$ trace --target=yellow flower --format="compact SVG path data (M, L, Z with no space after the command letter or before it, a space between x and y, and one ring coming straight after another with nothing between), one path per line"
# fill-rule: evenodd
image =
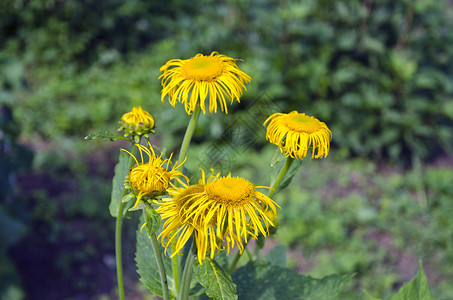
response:
M312 148L312 157L319 158L323 156L325 157L329 154L330 142L333 135L325 123L320 121L314 117L305 115L306 114L293 111L287 114L281 113L276 113L270 116L263 124L269 123L266 134L266 139L270 142L279 146L282 153L293 158L302 159L306 156L309 148Z
M163 88L161 93L162 103L167 95L171 105L175 106L176 101L184 103L186 112L190 115L194 111L195 107L199 104L204 114L206 110L205 101L209 96L209 112L217 112L218 105L224 113L228 113L227 104L227 99L232 105L234 98L239 102L243 92L242 89L246 89L244 83L250 82L251 78L239 69L234 59L216 52L212 52L209 56L200 54L186 60L176 59L171 60L159 69L164 72L160 77Z
M138 143L140 135L147 135L151 132L155 132L153 130L155 123L154 118L146 111L141 108L141 106L133 107L131 112L124 114L121 119L121 128L117 129L120 131L124 131L126 136L132 136ZM134 137L137 136L137 138Z
M127 188L131 189L137 199L134 208L137 208L140 200L147 198L154 198L165 193L169 186L174 186L171 180L175 179L181 184L184 182L178 177L184 177L188 182L188 178L177 169L183 165L184 161L178 165L178 160L169 171L169 166L171 162L172 154L168 159L162 160L162 153L158 158L156 155L150 143L149 143L149 149L142 145L136 144L140 151L141 163L139 163L136 157L126 150L122 149L124 151L130 154L136 162L136 166L131 169L126 180ZM149 156L149 162L145 164L143 156L143 151ZM165 167L162 166L166 163Z
M226 248L227 252L237 244L240 252L244 250L243 239L247 242L248 237L257 238L259 234L268 235L268 226L275 226L266 214L269 209L275 214L277 204L268 197L256 190L256 188L268 188L261 186L255 186L244 178L227 176L212 175L206 180L202 169L202 178L198 184L171 189L167 191L173 198L164 199L157 210L161 215L162 219L167 219L163 226L163 230L159 237L167 248L169 243L179 235L173 256L181 250L191 235L195 235L195 242L197 246L197 254L200 265L206 256L209 250L212 259L216 253Z

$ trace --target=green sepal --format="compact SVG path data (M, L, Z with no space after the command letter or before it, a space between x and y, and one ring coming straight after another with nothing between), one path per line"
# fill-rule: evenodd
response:
M105 139L109 139L110 141L121 140L126 140L132 142L132 141L130 138L126 137L113 133L107 131L103 132L99 132L94 134L90 134L84 138L87 140L94 140L98 138Z
M135 201L129 201L123 204L123 218L127 213L128 211L132 211L131 208L134 205ZM138 209L133 209L136 210Z
M121 201L124 203L127 203L128 202L132 199L135 199L136 198L134 194L130 193L128 195L127 193L124 197L123 196Z
M236 286L233 282L231 276L214 260L208 258L204 260L202 265L196 262L193 266L194 272L196 279L202 286L206 288L205 292L207 296L214 299L221 300L231 300L238 299Z
M144 203L144 208L143 213L144 211L146 225L145 226L148 236L154 235L159 229L161 224L161 219L160 214L156 212L154 208L148 203Z
M127 211L131 212L140 210L142 208L138 207L134 207L131 205L130 205L127 210ZM132 202L128 202L127 204L131 203Z

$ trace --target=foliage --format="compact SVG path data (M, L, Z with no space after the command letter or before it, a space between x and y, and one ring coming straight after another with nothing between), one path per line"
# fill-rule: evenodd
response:
M171 34L171 21L182 11L192 11L192 6L187 3L179 1L168 1L164 3L157 1L143 1L137 0L127 1L113 0L100 2L93 0L82 1L72 0L24 0L22 1L6 1L1 4L0 17L0 44L9 51L22 53L27 62L37 65L64 66L69 63L73 63L69 68L76 68L96 62L106 65L110 64L118 60L122 53L132 53L140 50L148 44Z
M100 239L109 239L109 219L104 210L106 203L98 200L108 198L108 162L94 165L101 170L100 178L88 167L74 141L94 128L101 130L116 128L119 117L134 105L141 105L157 117L157 131L166 132L167 138L156 140L164 152L174 148L188 120L182 108L171 109L160 102L159 67L169 59L219 50L246 61L240 64L253 80L241 102L230 111L246 117L250 103L265 93L285 111L295 109L317 116L333 130L337 159L358 155L370 158L388 158L394 163L414 163L415 169L405 174L384 172L366 161L330 162L319 167L304 163L305 172L294 178L293 185L301 185L303 190L280 192L288 199L276 238L289 246L289 264L295 266L294 251L317 263L303 266L311 276L324 277L332 272L357 272L354 285L346 286L347 299L363 299L362 289L387 299L406 278L397 262L412 257L422 257L433 270L434 294L441 299L453 298L453 292L447 279L452 278L453 223L450 218L453 174L450 168L417 169L418 158L425 160L452 149L453 133L452 61L453 57L452 9L450 2L429 0L319 1L223 1L203 0L195 5L179 1L126 1L24 0L0 2L0 105L9 104L17 123L9 127L13 133L14 157L2 157L2 167L17 163L5 172L0 183L11 194L9 175L21 164L28 166L20 147L15 141L21 127L27 140L43 139L46 149L59 138L58 150L40 152L34 161L48 188L23 190L19 200L27 205L36 231L35 240L44 239L46 243L62 242L75 247L80 241L79 220L97 220L89 229ZM230 166L248 177L268 176L252 167L250 162L272 157L273 150L261 149L262 141L254 145L262 152L253 155L247 143L232 149L224 133L234 125L223 116L208 115L200 117L201 128L195 132L193 153L205 156L213 154L207 150L221 145L222 153L232 153L229 158ZM78 257L95 257L101 262L100 252L80 250L72 255L59 253L52 258L58 271L82 274L84 269ZM198 162L186 164L190 170L198 170ZM64 193L48 191L64 187L70 189ZM203 143L209 138L216 138L215 144ZM13 214L7 209L5 220Z
M72 71L64 70L57 76L51 76L44 86L31 86L32 94L27 95L27 100L18 110L18 114L24 121L25 130L34 134L38 134L46 138L54 138L78 135L82 132L90 132L95 127L100 129L115 128L119 126L118 121L123 113L130 110L131 106L141 104L145 108L157 107L150 110L153 114L159 112L159 93L157 89L157 66L156 59L151 56L141 58L132 63L119 63L109 68L94 66L80 76ZM151 95L156 95L149 101Z
M322 299L326 300L331 299L337 299L339 294L352 277L351 275L332 275L318 280L308 276L303 276L294 271L274 265L254 265L248 264L234 273L234 279L240 282L238 289L238 293L239 299L260 299L265 300L285 298L286 299Z
M452 75L453 33L446 29L452 26L452 7L445 1L420 0L414 1L303 1L270 2L259 0L217 2L204 0L201 9L173 0L167 7L154 2L132 1L124 2L112 0L98 4L92 1L83 4L77 1L43 1L23 2L4 4L7 15L0 24L6 38L3 48L10 53L21 53L30 67L31 90L18 113L23 118L28 132L35 128L49 136L56 134L74 135L76 127L84 131L118 119L118 114L133 105L146 103L159 110L158 69L168 58L192 56L196 53L217 50L244 59L243 69L252 76L253 82L243 101L254 99L263 91L282 104L285 111L297 109L319 117L330 125L335 137L333 145L343 148L348 154L390 159L407 165L416 157L426 159L451 149L453 112L452 101L453 86L449 79ZM42 121L43 114L51 118Z
M22 88L22 65L12 57L6 56L0 54L0 69L1 73L0 82L0 239L2 242L0 248L0 283L0 298L19 300L24 298L24 292L22 288L21 278L16 269L9 259L8 254L8 250L22 238L26 235L28 229L23 216L24 211L20 206L14 207L14 201L17 187L15 183L17 175L20 171L28 170L31 166L33 155L32 151L18 142L18 138L21 128L21 123L14 119L13 113L13 109L16 99L13 93Z
M450 81L453 49L452 45L453 35L447 28L452 27L451 6L445 1L420 0L416 1L339 1L269 2L255 1L232 2L209 7L209 21L204 19L202 15L191 24L192 31L181 32L181 44L191 41L192 49L229 49L232 39L238 56L246 58L246 63L257 88L266 91L275 99L286 103L286 110L298 109L318 116L332 126L335 144L348 150L350 154L384 157L397 161L410 162L413 156L428 158L436 155L440 149L451 150L452 130L452 116L451 103L453 87ZM225 14L229 16L220 35L208 30L203 30L208 22ZM201 33L196 38L192 32ZM274 12L278 12L279 18L275 18Z
M275 238L293 250L289 252L289 263L299 268L309 275L318 277L330 274L334 269L336 273L355 272L354 285L344 292L348 299L363 299L362 289L374 295L387 300L392 294L392 288L405 282L414 270L409 264L414 265L418 258L423 258L425 266L429 265L430 279L433 284L433 295L440 299L449 299L453 292L447 283L453 279L452 269L453 261L450 254L453 223L449 215L453 191L447 183L453 176L452 168L427 167L420 170L415 169L402 175L395 169L378 170L374 163L361 160L337 163L327 160L313 163L305 161L301 171L293 180L302 188L286 190L276 196L276 200L286 208L280 212L278 221L280 225ZM268 158L273 154L269 151Z

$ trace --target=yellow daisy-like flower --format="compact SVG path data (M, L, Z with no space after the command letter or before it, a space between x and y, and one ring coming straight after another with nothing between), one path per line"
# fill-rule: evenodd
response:
M162 154L157 157L150 143L149 143L149 149L142 145L136 144L140 151L141 163L139 163L136 157L126 150L122 149L124 151L130 154L136 162L136 166L131 169L126 180L127 187L133 191L137 198L133 208L137 208L140 201L145 198L154 198L165 193L169 186L174 186L171 180L176 179L179 183L183 184L183 181L178 177L184 177L188 182L188 178L183 173L178 170L184 163L184 161L178 165L178 160L169 171L169 166L171 163L172 154L168 159L162 160ZM149 162L145 164L143 156L143 151L149 156Z
M240 252L244 250L243 239L247 242L248 237L257 238L260 233L265 236L269 234L268 230L269 225L275 226L266 213L269 209L275 214L277 205L273 200L256 190L256 188L269 188L262 186L255 186L244 178L227 176L212 175L206 180L203 170L202 180L197 185L185 186L181 188L169 189L168 191L172 198L164 199L157 210L161 215L162 219L168 218L165 222L160 237L167 248L169 243L179 235L173 255L179 252L192 234L195 236L198 259L201 265L209 250L211 259L219 251L227 248L227 252L237 244Z
M204 114L206 111L205 101L209 96L209 113L216 112L219 105L221 110L228 114L227 103L228 99L232 105L234 98L239 102L243 92L246 88L244 84L250 82L251 78L245 73L238 68L235 59L218 53L213 51L209 56L200 54L186 60L176 59L171 60L159 69L164 72L160 77L163 88L161 93L162 103L167 95L171 105L175 106L176 101L184 103L186 112L190 115L198 104Z
M137 136L146 135L153 131L155 123L154 118L146 111L141 108L141 106L133 107L131 112L124 114L121 119L121 128L117 129L120 131L124 131L125 136L129 135L134 137Z
M191 186L185 184L181 187L168 188L168 193L172 198L164 198L162 202L155 202L161 206L155 210L161 214L161 219L166 219L163 225L163 229L159 237L162 241L163 247L164 245L166 250L173 240L177 239L175 247L171 256L172 257L180 252L189 238L193 235L197 246L197 253L200 264L206 258L206 254L209 250L212 258L221 248L221 244L217 240L214 227L214 223L210 224L205 228L202 216L191 214L197 204L194 203L205 193L204 188L206 183L218 177L220 174L212 175L206 180L204 171L199 183Z
M312 157L318 158L329 155L330 142L332 138L332 134L326 124L313 117L296 111L293 111L287 114L281 113L276 113L270 116L263 124L269 123L266 134L266 139L270 142L279 146L282 153L293 158L302 159L307 155L307 151L312 147Z

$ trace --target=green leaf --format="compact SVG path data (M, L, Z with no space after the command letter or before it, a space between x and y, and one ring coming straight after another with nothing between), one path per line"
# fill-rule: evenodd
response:
M272 265L281 266L285 266L286 264L286 249L284 245L277 245L269 251L265 258L267 262Z
M231 276L220 267L215 260L212 260L208 257L201 266L197 263L193 266L196 279L200 284L206 288L206 295L212 298L217 299L225 300L234 299L238 299L236 292L236 286L233 282Z
M428 284L427 278L424 272L422 263L420 260L420 265L419 270L415 277L411 281L407 283L402 287L400 289L390 300L404 300L408 299L415 300L431 300L435 299L431 294Z
M137 231L137 240L135 261L137 266L137 271L140 276L140 280L150 291L152 293L157 296L163 297L159 272L151 242L147 234L148 233ZM171 261L164 253L164 248L160 246L161 251L167 276L167 280L171 297L174 293L174 281L172 276ZM140 218L142 223L144 218Z
M87 140L94 140L98 138L105 139L109 139L110 141L114 141L119 139L122 140L132 141L131 139L123 136L106 131L104 132L99 132L94 134L90 134L84 138Z
M160 216L151 205L145 203L145 207L146 225L145 224L146 231L149 236L153 235L159 230L161 222L161 218Z
M119 157L119 161L115 167L115 174L113 179L112 186L111 201L109 206L110 214L114 217L118 216L119 207L122 200L124 188L124 182L127 175L129 171L130 155L125 152L121 151Z
M238 295L239 299L271 300L276 299L324 300L337 299L338 295L342 291L353 275L333 275L325 277L321 279L316 279L309 276L302 276L293 270L273 265L255 265L250 263L236 271L233 275L233 280L237 283Z

